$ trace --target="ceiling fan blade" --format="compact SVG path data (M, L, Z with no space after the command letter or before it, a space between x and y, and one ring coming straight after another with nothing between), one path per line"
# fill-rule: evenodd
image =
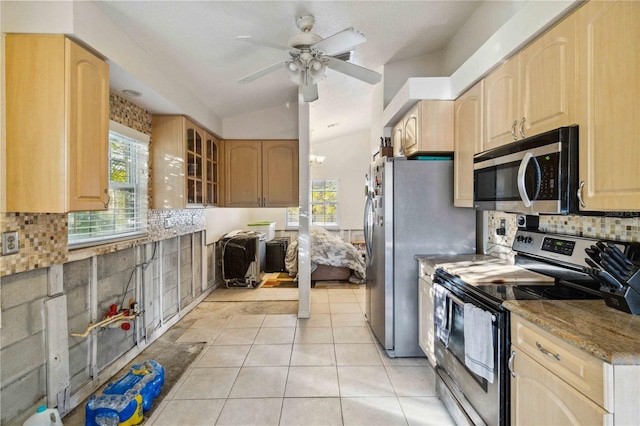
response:
M382 76L378 73L363 67L358 66L332 57L327 64L328 67L334 70L370 84L375 84L381 81Z
M321 51L330 56L348 51L363 43L367 40L363 34L354 28L351 27L326 38L318 42L313 45L314 48Z
M238 83L246 83L251 82L270 73L275 71L279 69L283 69L286 61L281 61L271 65L263 69L237 80Z
M255 39L250 36L236 36L236 40L255 45L264 47L268 47L280 50L287 51L293 50L291 47L275 43L270 42L268 41Z
M307 85L301 86L302 88L303 98L305 102L309 103L314 101L318 99L318 89L317 84L313 84L315 85Z

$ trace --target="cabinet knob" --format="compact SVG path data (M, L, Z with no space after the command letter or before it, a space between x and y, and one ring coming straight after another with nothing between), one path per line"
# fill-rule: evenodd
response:
M108 190L108 188L105 188L104 192L106 196L106 200L104 204L105 209L109 209L108 208L110 201L110 196Z
M517 119L516 121L515 119L511 127L511 132L512 136L514 139L514 141L517 140L517 136L515 132L515 129L518 123Z
M523 117L520 123L519 128L519 132L523 139L526 138L526 137L523 130L523 126L527 118Z

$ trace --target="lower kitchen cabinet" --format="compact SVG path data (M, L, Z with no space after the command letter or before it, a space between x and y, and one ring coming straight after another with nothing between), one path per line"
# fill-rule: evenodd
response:
M419 308L419 345L426 355L431 364L435 366L434 339L434 320L433 285L421 278L419 280L419 294L418 298Z
M434 271L434 267L424 260L419 260L418 299L418 325L419 345L427 357L432 366L436 367L434 340L435 336L434 321L434 293L432 279Z
M516 347L512 345L513 369L514 374L511 381L511 423L515 425L582 425L613 424L613 415L602 408Z
M561 424L608 425L623 425L640 424L640 410L637 399L640 391L640 365L633 364L633 360L638 358L639 350L619 348L631 364L611 364L598 358L511 312L511 338L512 342L509 363L509 370L511 378L511 425L557 425Z

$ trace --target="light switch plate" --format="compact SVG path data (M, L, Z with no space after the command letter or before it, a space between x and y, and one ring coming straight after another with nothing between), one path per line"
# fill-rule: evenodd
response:
M10 232L6 232L2 233L2 255L6 255L15 254L19 252L19 248L18 231L12 231Z

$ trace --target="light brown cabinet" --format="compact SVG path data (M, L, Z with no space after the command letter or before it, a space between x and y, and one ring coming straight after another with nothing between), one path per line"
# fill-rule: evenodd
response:
M480 81L457 99L454 104L454 206L459 207L473 207L473 187L474 183L473 166L474 153L482 151L483 121L483 87L484 81Z
M153 209L168 209L201 208L218 204L219 165L218 158L220 150L220 141L208 133L203 129L183 116L157 116L152 117ZM208 171L216 172L208 175Z
M224 181L225 189L225 207L293 207L298 206L299 165L298 140L225 140L225 177Z
M206 153L205 162L206 165L205 170L205 198L208 205L216 206L220 206L221 184L221 175L222 163L221 158L223 154L223 150L222 141L205 131L205 149Z
M394 128L392 141L394 149L394 155L401 152L408 157L429 153L433 154L453 152L453 101L423 100L415 105L399 122ZM398 140L402 141L398 148Z
M423 260L419 260L419 267L418 290L418 342L420 347L423 351L431 365L435 368L436 364L435 355L434 301L433 277L434 267Z
M530 425L534 426L547 425L600 425L613 423L613 415L590 400L516 347L512 345L513 368L516 373L511 382L511 391L512 395L511 404L511 423L515 425Z
M517 140L516 129L519 116L518 101L518 66L516 57L503 64L484 79L484 115L485 119L483 145L481 151L488 150Z
M613 399L615 370L613 366L586 353L524 319L516 315L512 315L512 342L509 366L511 377L511 423L521 425L592 424L614 424L614 407ZM625 410L619 406L621 415Z
M640 3L623 1L589 1L576 12L578 20L578 96L580 108L578 113L579 135L579 171L582 188L581 197L584 204L581 209L591 211L640 211L640 144L637 139L640 132L640 81L637 74L640 69L640 50L637 45L640 38Z
M576 22L575 15L571 15L523 49L518 55L512 58L486 77L484 85L485 121L485 135L482 150L486 150L563 126L576 124L576 103L575 88L576 84L575 47Z
M6 207L11 212L60 213L79 211L107 210L108 199L109 65L94 54L61 35L8 34L5 39L6 83Z
M403 145L404 125L404 118L399 123L394 126L392 130L392 139L393 155L395 156L403 153L403 148L402 143Z

